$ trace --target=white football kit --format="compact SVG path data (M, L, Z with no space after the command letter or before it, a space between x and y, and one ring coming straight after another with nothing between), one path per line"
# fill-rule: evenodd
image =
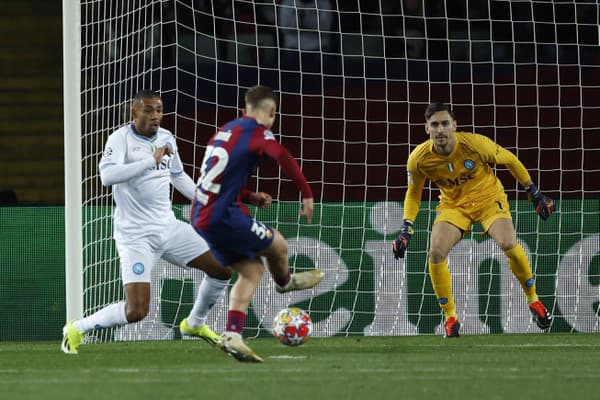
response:
M133 282L150 282L152 268L160 257L170 262L183 267L190 261L209 250L207 243L194 230L190 224L177 220L172 210L170 187L171 182L187 199L193 199L196 185L185 172L178 153L175 139L170 131L160 128L155 136L151 138L136 134L132 123L113 132L107 140L99 167L102 182L104 186L112 186L113 197L116 205L113 215L114 236L121 262L121 274L124 285ZM164 156L160 164L156 164L153 155L156 148L166 145L172 149L173 154Z

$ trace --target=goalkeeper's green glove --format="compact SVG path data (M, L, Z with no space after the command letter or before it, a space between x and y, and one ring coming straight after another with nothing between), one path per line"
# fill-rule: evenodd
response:
M535 184L531 184L527 189L528 199L535 204L535 211L545 222L555 209L555 205L553 200L549 197L542 194Z
M413 233L413 223L411 220L405 219L399 235L393 242L393 252L396 259L404 257L408 244Z

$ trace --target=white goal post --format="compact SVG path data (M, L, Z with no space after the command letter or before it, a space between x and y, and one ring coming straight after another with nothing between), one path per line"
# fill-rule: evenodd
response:
M457 1L213 0L83 0L79 2L63 0L65 84L65 195L67 319L87 315L123 297L118 258L112 238L112 194L100 184L97 167L107 135L129 121L128 103L138 89L160 91L165 105L164 126L175 133L187 172L196 179L206 142L218 126L240 115L244 90L258 83L272 86L280 96L279 116L273 129L279 139L299 161L315 193L316 213L312 226L298 217L298 192L273 164L265 161L248 186L271 193L277 200L269 210L252 210L257 218L278 228L289 241L290 263L298 270L316 265L326 271L326 280L310 292L278 295L267 273L254 297L244 334L253 337L269 335L272 317L284 306L297 305L311 314L317 336L437 334L442 320L426 270L427 246L439 192L427 186L406 260L394 260L390 246L400 227L406 180L406 160L411 150L427 138L423 129L423 112L428 103L440 101L452 104L460 130L484 134L518 155L543 191L555 199L559 210L545 223L538 219L518 184L503 166L495 167L509 197L519 239L532 262L541 298L555 316L552 331L600 331L600 170L597 138L600 122L599 6L591 1ZM466 334L536 332L521 291L500 249L476 225L449 256L459 316ZM153 271L151 311L145 321L125 327L94 332L87 340L178 339L178 322L190 311L202 273L182 270L162 261ZM224 328L228 301L225 297L212 310L208 321L217 331ZM174 192L175 215L186 220L190 204Z
M82 271L83 265L82 250L83 246L82 235L82 220L81 203L82 199L81 138L82 131L80 121L81 110L80 95L81 58L80 9L78 2L63 0L63 49L64 127L65 213L65 272L66 304L66 317L68 321L83 317L83 284Z

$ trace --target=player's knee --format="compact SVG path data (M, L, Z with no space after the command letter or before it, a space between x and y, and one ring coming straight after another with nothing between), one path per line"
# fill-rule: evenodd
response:
M278 240L278 249L281 254L285 256L287 256L288 252L288 245L287 241L283 236L281 233L277 232L276 237Z
M274 230L274 238L271 244L267 250L267 254L266 254L268 258L275 257L283 257L287 258L288 247L286 239L276 230Z
M448 255L448 251L446 251L440 248L436 247L431 247L429 251L429 258L431 262L436 264L442 262L446 259Z
M259 268L254 268L247 273L245 277L251 281L253 282L257 282L258 284L262 278L264 271L264 267L261 263Z
M497 241L498 246L504 251L507 251L515 247L517 244L516 238L508 238L504 239L498 240Z
M149 304L132 304L134 305L128 303L126 306L126 317L128 322L131 323L138 322L145 318L148 313L149 309Z
M238 281L243 281L255 283L257 286L262 277L264 270L264 264L259 260L257 259L253 261L248 261L248 260L237 263L232 266L238 273Z

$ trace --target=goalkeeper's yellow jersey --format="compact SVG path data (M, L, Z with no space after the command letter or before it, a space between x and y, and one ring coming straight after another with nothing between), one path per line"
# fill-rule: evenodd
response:
M442 191L439 197L441 203L459 207L466 204L484 204L486 200L504 192L504 187L491 168L490 164L499 164L506 165L510 172L522 185L531 179L529 173L515 155L485 136L474 133L456 132L456 144L449 156L443 156L436 153L433 148L433 141L429 140L416 147L411 153L407 161L408 179L408 189L406 193L404 208L404 218L414 220L419 210L422 190L426 179L431 180Z

